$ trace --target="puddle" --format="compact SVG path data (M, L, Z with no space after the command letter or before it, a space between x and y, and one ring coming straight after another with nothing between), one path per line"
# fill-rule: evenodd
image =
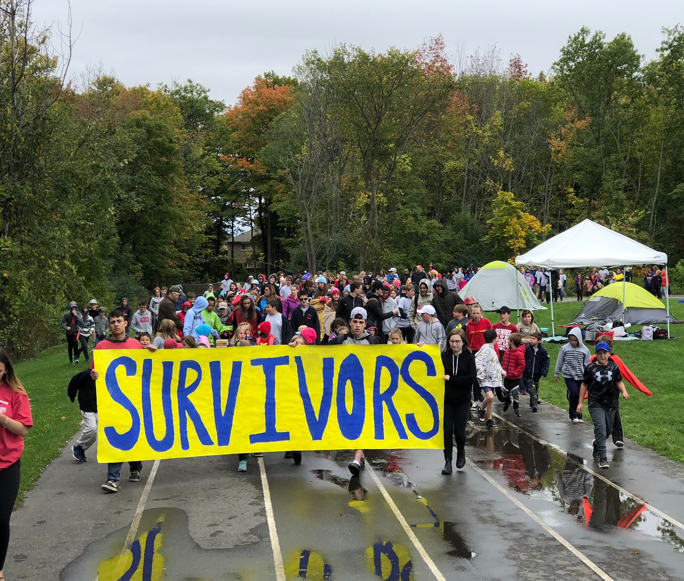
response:
M202 549L189 534L187 514L179 508L147 509L143 514L135 540L126 551L122 550L129 528L119 529L103 539L90 544L82 555L69 564L60 574L59 581L161 581L165 579L210 580L243 579L263 579L272 577L272 562L263 558L266 550L270 551L268 540L230 549Z
M610 532L617 528L642 533L669 544L678 552L684 554L684 540L681 532L671 523L648 510L645 505L630 496L624 494L613 485L593 476L583 468L586 464L580 456L570 453L566 456L553 448L544 445L524 434L508 427L501 427L494 431L475 431L468 436L468 447L477 450L476 464L483 469L499 474L504 482L511 490L524 495L553 502L569 518L575 519L580 525L604 532Z

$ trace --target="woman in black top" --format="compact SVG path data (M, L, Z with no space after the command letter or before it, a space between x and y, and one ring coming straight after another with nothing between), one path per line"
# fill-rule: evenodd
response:
M452 473L453 439L455 434L457 449L456 467L460 469L464 467L466 462L465 453L466 427L469 416L472 388L477 376L476 364L464 331L460 329L454 329L449 334L445 350L442 354L442 360L445 371L444 434L444 449L445 465L441 474L448 475Z

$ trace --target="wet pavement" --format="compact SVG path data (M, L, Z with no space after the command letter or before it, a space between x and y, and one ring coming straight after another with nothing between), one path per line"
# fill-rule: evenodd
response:
M278 454L266 454L263 460L277 533L270 529L258 459L251 458L248 473L237 473L237 456L162 461L145 502L141 501L153 463L146 461L141 484L122 481L122 492L110 496L99 491L106 469L93 461L77 465L66 450L47 470L12 520L12 539L5 571L8 580L115 581L212 580L281 581L285 579L414 581L440 579L568 579L659 580L684 579L684 471L681 466L665 460L627 440L625 450L609 449L610 470L599 472L591 460L592 426L571 424L563 411L544 404L539 414L513 418L510 413L491 431L476 422L469 424L466 469L442 477L442 451L383 450L367 451L368 468L356 479L347 472L351 451L305 453L300 466ZM282 567L274 565L274 542L282 555ZM131 527L137 513L142 517L132 536Z

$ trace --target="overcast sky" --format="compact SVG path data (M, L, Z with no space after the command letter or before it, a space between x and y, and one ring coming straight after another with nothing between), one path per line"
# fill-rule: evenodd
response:
M428 38L442 33L452 59L497 45L504 62L518 52L534 74L549 70L569 36L585 25L594 30L602 30L611 38L621 31L630 34L639 52L651 60L662 39L661 29L684 21L682 6L678 0L576 0L570 3L547 0L492 0L488 2L455 0L433 0L426 2L399 0L351 0L334 2L326 0L71 0L74 36L78 36L73 53L71 76L82 74L89 66L99 66L128 85L168 83L190 79L209 88L212 97L232 105L242 89L266 70L288 75L307 49L317 49L325 53L337 44L348 43L383 52L387 47L415 48ZM37 24L67 24L67 0L34 0L34 18Z

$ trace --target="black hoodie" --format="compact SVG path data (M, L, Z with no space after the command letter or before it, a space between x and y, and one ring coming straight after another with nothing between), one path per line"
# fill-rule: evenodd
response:
M435 292L432 299L432 305L435 309L437 317L444 327L448 326L449 323L453 317L453 309L456 304L461 304L464 302L458 294L449 290L445 281L441 279L434 284L435 290L438 286L443 289L441 293Z
M477 381L477 371L475 358L470 351L465 350L458 356L454 355L450 348L441 354L446 376L447 375L451 378L445 382L445 402L450 404L455 405L471 398L473 384Z

